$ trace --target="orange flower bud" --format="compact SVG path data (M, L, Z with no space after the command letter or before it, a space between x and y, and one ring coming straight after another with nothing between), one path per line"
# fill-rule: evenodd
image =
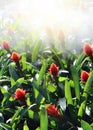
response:
M88 72L84 71L82 71L81 75L81 79L80 77L81 81L86 82L89 77L90 74Z
M21 56L17 53L15 52L13 52L11 56L11 60L15 61L13 62L18 62L19 61Z
M49 69L50 74L55 75L53 76L57 76L58 75L59 67L58 67L53 63L52 63Z
M8 51L10 50L10 42L8 41L4 41L6 40L2 41L2 48Z
M26 90L24 90L19 88L17 89L16 90L14 94L14 98L23 102L24 104L25 102Z
M83 53L91 57L92 57L93 50L91 45L88 43L87 42L84 46L83 51Z
M55 105L51 104L46 108L46 110L48 115L55 117L59 117L61 115L59 111L58 110L58 109Z

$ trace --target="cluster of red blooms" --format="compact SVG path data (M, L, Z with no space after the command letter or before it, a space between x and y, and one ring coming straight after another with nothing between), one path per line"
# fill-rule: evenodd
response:
M61 115L58 109L55 105L51 104L46 108L46 110L48 115L53 117L57 117L57 118L61 117ZM16 90L14 94L14 98L21 101L25 106L26 104L25 98L26 94L26 90L24 90L19 88L17 89Z
M91 58L93 58L93 45L92 47L89 43L85 43L83 49L83 53L87 55ZM86 82L90 75L90 73L86 71L83 70L81 74L81 76L80 80L84 82Z
M59 112L57 107L55 105L51 104L46 108L46 110L48 115L54 117L60 117L61 116L60 112Z
M13 60L14 62L18 62L19 61L21 56L17 53L16 52L12 52L11 57L10 56L11 60ZM10 51L10 42L9 41L5 41L5 39L2 43L2 48L8 51L9 53Z
M6 40L2 41L2 48L9 52L9 54L10 52L11 54L10 58L10 59L16 63L18 63L21 57L20 54L16 53L17 52L12 52L12 53L10 51L10 42L8 41L4 41ZM21 101L22 102L24 103L22 104L26 104L25 98L26 94L26 90L24 90L19 88L15 91L14 98Z
M17 89L16 90L14 94L14 98L21 101L22 102L24 103L22 104L26 104L25 98L26 94L26 90L24 90L19 88ZM58 109L55 105L51 104L46 108L46 110L48 115L55 117L59 117L61 115L59 111L58 110ZM93 56L93 50L92 46L90 46L87 42L84 46L83 50L84 54L85 54L91 57ZM56 64L52 63L50 66L49 71L51 75L56 76L58 75L59 69L59 68ZM18 62L20 59L20 55L18 53L14 52L12 52L11 57L10 56L11 60L13 60L14 62ZM86 82L89 77L89 73L85 71L82 71L80 80L84 82ZM3 48L8 51L10 51L10 43L7 41L3 41L2 44L2 48Z

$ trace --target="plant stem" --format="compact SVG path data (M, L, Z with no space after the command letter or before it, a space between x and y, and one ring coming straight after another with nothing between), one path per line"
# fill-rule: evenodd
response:
M73 66L71 67L72 75L74 82L75 88L74 86L75 89L75 93L76 97L80 102L80 89L79 82L79 78L77 70L75 66Z
M65 83L65 95L67 102L68 105L73 105L72 97L71 92L70 86L68 80L66 80Z

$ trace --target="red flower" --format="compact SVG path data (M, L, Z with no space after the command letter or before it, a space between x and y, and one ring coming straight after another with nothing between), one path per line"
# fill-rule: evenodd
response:
M60 115L60 112L59 112L57 107L54 106L56 105L50 104L46 109L48 115L55 117L60 117L61 113Z
M19 61L21 56L17 53L15 52L13 52L11 56L11 60L15 61L13 62L18 62Z
M87 42L84 46L83 50L84 54L86 54L91 57L93 56L93 51L92 46L88 43Z
M90 74L88 72L84 71L82 71L81 75L81 79L80 77L81 81L82 81L86 82L89 77Z
M8 41L4 41L6 40L2 41L2 48L8 51L10 50L10 42Z
M14 96L14 98L23 102L24 104L25 102L26 90L24 90L19 88L17 89L16 90Z
M50 74L55 75L53 76L57 76L58 75L59 67L58 67L53 63L52 63L49 69Z

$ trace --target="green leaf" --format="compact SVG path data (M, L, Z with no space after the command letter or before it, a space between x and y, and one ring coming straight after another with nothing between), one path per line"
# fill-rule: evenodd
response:
M11 78L11 87L8 91L11 93L14 93L17 88L21 88L22 86L23 81L24 83L24 78L19 78L16 82L12 79L14 78Z
M0 76L2 76L5 72L7 69L8 63L9 62L5 61L2 68L0 70ZM2 62L1 61L1 63L2 63Z
M14 79L12 78L10 78L11 86L11 87L15 85L16 83Z
M85 57L85 55L86 54L82 53L78 56L78 59L76 61L75 66L78 66L76 67L80 66Z
M59 82L62 82L68 79L65 77L59 77L59 80L58 78Z
M28 110L28 112L27 113L29 118L33 119L34 117L34 112L32 110Z
M73 66L71 67L72 75L73 79L75 87L74 86L76 98L79 100L80 100L80 89L79 80L79 76L77 70L75 66Z
M1 91L4 96L2 102L1 103L3 107L5 103L7 101L8 101L11 96L11 95L5 88L1 87Z
M48 91L53 93L54 92L57 90L57 86L53 84L48 84L47 89Z
M91 125L91 126L93 130L93 122Z
M0 123L0 127L4 129L5 130L12 130L12 128L8 125L4 123ZM0 130L1 130L1 129L0 128Z
M31 106L32 108L35 104L32 105L26 108L22 107L18 107L18 111L17 109L11 120L12 128L15 128L16 124L17 124L21 121L20 120L24 119L22 118L28 115L29 118L33 119L34 117L34 112L32 110L28 110L31 109Z
M22 71L26 70L27 68L26 59L26 55L22 55L21 61L22 63Z
M89 95L92 96L93 96L93 87L91 87L89 91Z
M69 105L73 105L72 97L70 84L67 79L66 81L65 79L65 97L67 101L68 106Z
M53 50L51 50L54 55L58 60L58 62L59 62L62 69L64 69L64 66L66 66L66 64L59 56L60 53L62 56L61 51L58 55L56 51L52 49Z
M48 65L45 60L43 60L43 64L39 73L39 76L37 81L37 85L41 85L40 84L43 79L44 78L47 66Z
M4 118L2 113L0 113L0 123L3 122L4 122Z
M39 126L36 130L40 130Z
M5 88L1 87L1 91L3 95L4 94L8 93L8 92Z
M44 106L42 106L40 113L40 130L48 130L48 119L46 110Z
M4 122L4 118L2 113L0 113L0 123L3 123ZM4 130L3 129L0 125L0 130Z
M37 121L39 121L39 117L38 114L31 110L28 110L27 113L28 117Z
M19 107L18 110L17 109L11 119L11 124L13 124L14 123L16 118L18 118L19 114L23 108L23 106L21 107Z
M19 78L15 68L14 65L14 63L10 63L9 66L9 71L10 75L15 81Z
M32 52L32 62L35 62L37 58L38 53L40 48L41 43L41 39L35 46Z
M36 84L38 83L35 81L33 83L34 88L33 89L34 91L34 95L37 102L40 103L40 101L44 102L42 101L46 98L48 101L48 96L49 96L47 92L47 87L46 86L42 86L42 87Z
M37 104L33 104L31 105L25 109L23 110L22 111L22 112L19 116L20 119L27 113L29 109L30 109Z
M83 129L84 130L92 130L92 128L86 121L82 120L81 121L81 125Z
M24 123L23 130L29 130L29 128L26 121Z
M24 82L24 78L19 78L16 82L19 86Z

